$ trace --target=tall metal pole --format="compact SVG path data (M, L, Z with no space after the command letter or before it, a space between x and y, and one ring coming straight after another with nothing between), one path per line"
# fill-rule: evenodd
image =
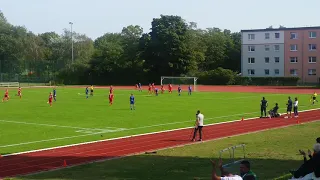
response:
M71 22L68 23L71 25L71 42L72 46L71 44L72 48L71 46L72 50L72 63L74 63L74 56L73 43L73 28L72 30L73 26L73 23Z

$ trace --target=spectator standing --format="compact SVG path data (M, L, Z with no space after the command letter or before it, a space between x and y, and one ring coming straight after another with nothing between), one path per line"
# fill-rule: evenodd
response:
M195 126L194 133L192 141L195 141L196 136L197 132L198 130L199 132L199 141L202 141L202 129L204 125L203 120L204 122L204 115L199 111L201 110L198 110L196 116L196 124Z
M266 109L268 105L268 101L264 99L266 98L264 97L263 97L260 104L261 108L261 114L260 118L264 117L268 116L266 114ZM263 115L264 112L264 116Z
M295 97L294 106L293 110L294 108L294 117L297 118L298 116L298 99L299 98Z

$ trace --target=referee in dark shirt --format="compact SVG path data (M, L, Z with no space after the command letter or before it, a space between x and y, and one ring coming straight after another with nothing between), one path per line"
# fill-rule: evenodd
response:
M265 117L267 116L266 111L266 107L267 109L268 103L266 99L265 101L265 97L263 97L260 104L261 108L261 114L260 118ZM264 112L264 117L263 115Z

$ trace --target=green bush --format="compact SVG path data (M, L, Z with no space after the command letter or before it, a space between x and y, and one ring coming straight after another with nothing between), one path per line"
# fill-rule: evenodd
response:
M236 73L228 69L224 69L220 67L214 70L203 72L198 74L199 79L198 82L199 84L208 85L231 85L235 84L236 80Z
M277 86L295 86L298 84L299 78L297 77L237 77L236 80L236 84L239 85L253 85L266 86L270 85Z

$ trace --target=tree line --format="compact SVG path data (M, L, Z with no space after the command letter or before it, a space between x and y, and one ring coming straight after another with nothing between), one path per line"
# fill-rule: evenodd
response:
M63 84L127 84L159 82L160 76L198 76L204 82L213 82L212 76L218 84L232 84L236 75L240 70L241 60L241 32L233 32L216 28L198 29L196 22L187 22L179 16L165 15L152 19L150 32L144 34L142 28L137 25L131 25L124 27L120 33L107 33L93 41L87 35L69 31L65 29L62 35L52 32L48 32L40 34L35 34L22 26L15 26L9 23L2 12L0 12L0 73L9 79L19 77L19 81L52 81ZM74 60L72 63L71 52L72 38L74 45Z

